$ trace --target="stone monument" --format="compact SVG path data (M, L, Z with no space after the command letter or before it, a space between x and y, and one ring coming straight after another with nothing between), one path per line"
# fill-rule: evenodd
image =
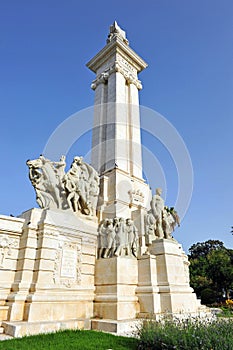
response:
M92 144L92 165L86 164L81 156L75 156L69 170L66 171L66 157L62 155L59 161L50 160L41 154L38 159L28 160L29 178L35 190L38 207L27 211L16 218L0 215L0 330L12 336L19 336L68 328L97 329L120 333L137 320L143 317L185 313L197 315L207 311L200 304L189 285L189 263L181 246L173 237L174 228L180 224L178 215L174 208L168 208L163 201L161 188L157 188L154 196L142 177L142 164L139 101L138 92L142 87L137 75L148 66L130 47L124 31L114 22L110 29L106 46L86 65L97 75L91 85L95 93L94 118Z

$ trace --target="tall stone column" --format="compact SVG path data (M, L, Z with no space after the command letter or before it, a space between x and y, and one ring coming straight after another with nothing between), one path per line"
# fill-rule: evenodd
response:
M107 104L106 106L108 91L108 87L105 83L105 81L103 78L96 87L95 85L95 95L94 118L93 128L92 141L92 146L95 153L94 164L95 164L95 168L102 172L104 170L103 167L106 151L105 143L99 141L105 139L106 127L106 122Z
M129 90L129 137L132 141L130 144L130 160L131 158L130 167L130 173L135 177L142 179L142 164L141 143L140 122L139 99L138 93L138 89L136 85L131 82L128 88Z
M106 46L93 58L87 64L88 68L92 70L96 75L96 79L92 82L92 87L95 92L94 123L92 146L92 165L100 174L102 178L100 186L101 188L99 206L99 218L120 216L125 218L132 217L132 212L138 210L139 206L146 208L149 201L145 199L150 197L150 191L148 186L144 181L142 177L142 164L141 145L139 99L138 92L142 87L141 83L138 79L138 73L147 67L145 61L134 52L130 47L124 31L115 23L111 26ZM134 201L134 193L140 194L142 198L138 201Z

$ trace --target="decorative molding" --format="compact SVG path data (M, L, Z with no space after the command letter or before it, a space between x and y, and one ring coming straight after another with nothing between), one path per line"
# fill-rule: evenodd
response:
M51 231L43 230L39 230L37 233L37 239L44 237L57 237L59 236L59 232L57 231Z
M136 76L134 71L133 73L133 68L130 72L128 65L127 67L123 61L123 60L120 61L115 61L113 65L112 65L99 75L98 74L97 78L92 82L91 87L94 91L95 90L99 84L106 84L110 75L117 72L121 73L124 77L127 83L129 84L133 84L137 87L138 91L142 89L142 85L140 80L137 79L137 74Z
M5 235L0 237L0 267L2 268L4 267L4 263L6 255L9 255L9 257L12 253L12 248L16 247L17 245L17 241L16 239L12 239Z
M115 36L113 40L112 40L96 55L87 63L87 67L96 73L101 66L106 62L108 61L110 57L114 56L118 53L123 56L129 60L127 61L132 60L133 64L133 66L137 69L138 73L147 67L147 63L139 56L127 45L117 36Z
M87 244L96 246L96 240L95 239L91 239L87 237L83 237L82 242L83 244Z
M142 191L139 190L141 189L136 189L138 190L131 190L128 192L130 196L131 204L144 204L144 201L145 197Z

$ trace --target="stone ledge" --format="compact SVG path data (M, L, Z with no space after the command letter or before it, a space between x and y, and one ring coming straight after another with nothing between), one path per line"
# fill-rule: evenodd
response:
M138 332L138 330L141 324L142 320L137 319L125 320L121 320L101 319L92 319L91 322L91 329L94 330L102 331L110 333L114 333L118 335L131 336L136 336Z
M6 335L14 337L19 337L39 334L46 333L56 332L61 330L72 329L91 329L91 324L90 319L73 319L71 320L55 321L47 322L49 321L33 322L22 321L8 322L2 322L2 326L4 329Z

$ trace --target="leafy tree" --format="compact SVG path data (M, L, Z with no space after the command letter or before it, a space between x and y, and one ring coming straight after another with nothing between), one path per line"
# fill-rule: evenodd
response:
M201 243L199 242L195 244L193 244L189 250L189 258L193 259L203 257L207 258L206 257L210 252L210 251L219 249L224 247L224 243L222 241L216 240L209 240Z
M206 274L207 264L206 258L202 256L198 257L200 258L189 258L190 264L190 284L194 289L198 297L201 297L201 293L203 289L212 287L211 286L211 282L207 276Z
M208 276L212 281L215 287L215 290L220 293L223 291L226 297L229 298L229 293L231 288L233 288L233 268L232 253L228 249L225 248L213 251L208 254L207 258L208 264L206 272Z
M225 248L223 242L216 240L209 240L204 242L199 242L191 246L189 250L190 272L190 284L194 289L198 297L204 295L203 291L208 289L208 291L212 290L214 296L216 297L217 295L222 296L223 290L229 297L229 291L233 286L233 250Z

